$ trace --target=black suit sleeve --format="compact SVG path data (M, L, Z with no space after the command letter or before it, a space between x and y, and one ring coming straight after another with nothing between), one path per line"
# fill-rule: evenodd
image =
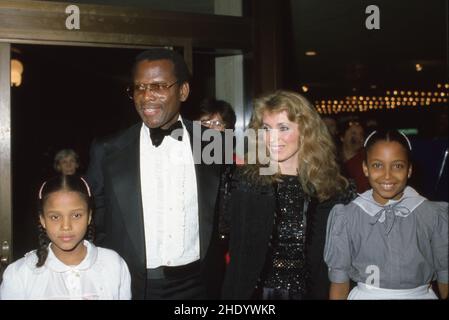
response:
M104 218L105 220L104 180L102 164L104 156L104 146L96 140L94 140L90 149L90 160L86 176L88 183L89 183L94 201L94 212L93 216L96 233L96 243L101 245L105 237L105 225Z

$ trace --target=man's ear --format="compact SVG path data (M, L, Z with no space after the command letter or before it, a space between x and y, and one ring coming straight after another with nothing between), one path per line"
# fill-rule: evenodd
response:
M411 178L413 170L412 167L411 163L409 166L408 173L408 178Z
M180 101L182 102L186 101L189 95L190 89L189 83L187 82L185 82L181 84L180 89Z
M92 218L92 210L89 211L88 226L91 222Z
M363 161L363 162L362 166L365 177L368 177L369 171L368 173L368 168L366 162L367 161Z

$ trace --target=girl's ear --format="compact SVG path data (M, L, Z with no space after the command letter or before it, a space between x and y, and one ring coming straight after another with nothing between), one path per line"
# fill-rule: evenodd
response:
M45 229L46 227L45 220L42 214L40 214L39 217L40 222L41 226Z
M89 211L88 226L91 222L92 218L92 210Z
M365 161L364 160L362 166L365 177L368 177L369 174L367 165Z
M411 163L409 166L408 173L408 178L411 178L412 172L413 172Z

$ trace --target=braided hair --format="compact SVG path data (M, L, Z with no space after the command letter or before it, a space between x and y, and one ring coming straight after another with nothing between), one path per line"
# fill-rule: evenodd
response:
M87 203L88 211L92 210L93 206L93 201L89 187L86 181L82 177L75 175L59 175L48 180L43 183L39 191L38 198L38 210L39 216L43 216L44 212L43 209L46 202L51 194L62 190L66 191L77 192L83 200ZM44 227L38 222L38 240L39 244L36 252L38 259L35 267L39 267L43 266L48 256L48 246L51 242ZM85 239L93 242L95 234L93 220L90 222L87 231L85 235Z

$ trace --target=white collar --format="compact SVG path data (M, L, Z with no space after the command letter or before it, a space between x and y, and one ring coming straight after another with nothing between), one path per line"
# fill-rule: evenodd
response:
M418 194L413 188L407 186L404 191L403 196L398 200L390 200L384 205L379 204L374 200L372 195L373 191L372 189L367 191L354 200L354 203L360 207L366 213L371 216L369 224L374 225L379 222L384 226L385 232L388 235L392 229L397 217L405 218L411 214L417 206L427 199Z
M48 249L48 254L47 258L45 262L45 266L53 271L61 273L73 270L83 271L88 269L96 262L98 251L97 247L85 239L82 244L87 248L87 252L85 258L78 265L74 266L69 266L65 264L56 257L51 247L51 243L49 244ZM37 268L36 265L37 261L36 250L31 253L26 255L26 261L29 266L37 272L44 271L43 267Z
M373 197L373 190L371 189L358 196L353 202L361 208L366 213L371 216L375 216L380 210L391 207L395 207L399 206L407 208L411 213L424 201L428 199L420 195L411 187L407 186L404 191L403 196L398 200L389 200L384 206L376 202Z

